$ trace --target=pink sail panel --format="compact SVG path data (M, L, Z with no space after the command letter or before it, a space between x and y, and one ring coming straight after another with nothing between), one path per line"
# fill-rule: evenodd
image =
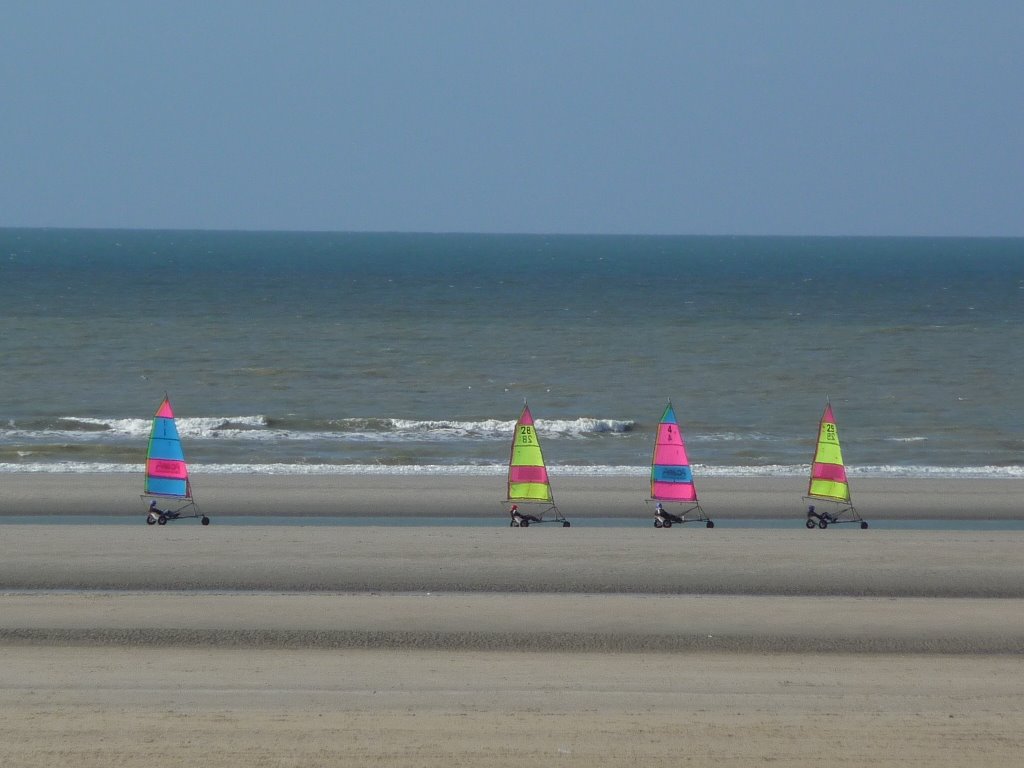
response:
M509 481L513 483L543 483L545 484L549 482L548 474L546 468L542 466L511 466L509 472Z
M845 467L841 465L827 464L818 462L813 464L812 469L812 478L820 480L825 480L842 483L848 482Z
M149 477L178 479L187 480L188 476L187 464L183 461L150 458L147 462L146 472Z

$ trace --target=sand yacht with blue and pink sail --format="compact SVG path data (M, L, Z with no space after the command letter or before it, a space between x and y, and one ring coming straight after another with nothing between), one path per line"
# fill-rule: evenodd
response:
M146 521L150 525L156 524L164 525L171 520L191 518L199 518L204 526L210 524L210 519L200 512L193 496L188 468L183 451L175 417L168 397L166 394L153 419L147 451L144 491L140 498L149 502Z
M671 528L673 524L681 524L691 522L704 522L707 528L714 528L714 523L705 513L700 505L682 433L671 400L667 405L658 425L651 468L650 487L650 501L655 502L654 527L659 528Z

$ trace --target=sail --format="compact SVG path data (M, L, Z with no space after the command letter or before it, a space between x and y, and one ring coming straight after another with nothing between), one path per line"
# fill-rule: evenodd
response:
M662 416L658 427L651 467L651 497L653 500L697 503L697 495L683 439L673 407L669 402Z
M553 498L547 472L532 415L528 406L524 405L523 411L516 424L510 456L508 479L508 501L535 501L553 503Z
M172 408L166 395L154 417L149 441L146 464L145 495L191 499L191 491L188 472Z
M809 485L808 496L848 503L852 501L845 468L843 461L834 415L829 402L825 409L819 425L818 439L811 469L811 477Z

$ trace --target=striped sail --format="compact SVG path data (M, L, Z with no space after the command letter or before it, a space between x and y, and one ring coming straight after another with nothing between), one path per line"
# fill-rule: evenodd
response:
M508 478L508 501L533 501L554 503L548 476L532 415L526 404L516 424L510 455Z
M651 498L660 501L687 502L695 503L698 499L683 439L673 407L669 402L662 416L657 431L651 470Z
M148 447L146 466L145 495L191 499L191 491L187 467L169 398L165 397L154 417Z
M812 464L808 496L849 503L851 498L845 467L843 461L834 415L830 403L828 403L821 418L816 449Z

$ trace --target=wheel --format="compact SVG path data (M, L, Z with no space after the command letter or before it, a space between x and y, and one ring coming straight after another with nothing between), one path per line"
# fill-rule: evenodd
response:
M659 519L655 519L654 522L654 527L657 528L661 528L663 527L662 523Z
M204 526L208 526L210 523L210 519L206 516L204 515L201 519L201 524Z
M865 521L861 521L860 525L861 529L868 529L868 523Z
M668 528L672 527L672 522L667 520L663 522L663 528Z
M160 515L157 521L159 525L166 525L167 521L168 518L164 515Z
M823 518L821 519L820 519L818 523L818 527L822 529L826 529L828 526L828 521Z
M706 524L706 528L711 529L715 527L714 521L708 520Z
M149 525L153 525L157 522L156 521L152 516L148 515L147 514L146 520L146 524Z
M562 527L564 528L568 528L572 526L571 525L570 522L566 520L567 521L563 521Z
M811 519L807 519L806 523L805 524L808 529L812 529L813 530L816 526L815 522Z
M520 527L528 527L530 523L529 522L528 520L524 520L520 522Z

